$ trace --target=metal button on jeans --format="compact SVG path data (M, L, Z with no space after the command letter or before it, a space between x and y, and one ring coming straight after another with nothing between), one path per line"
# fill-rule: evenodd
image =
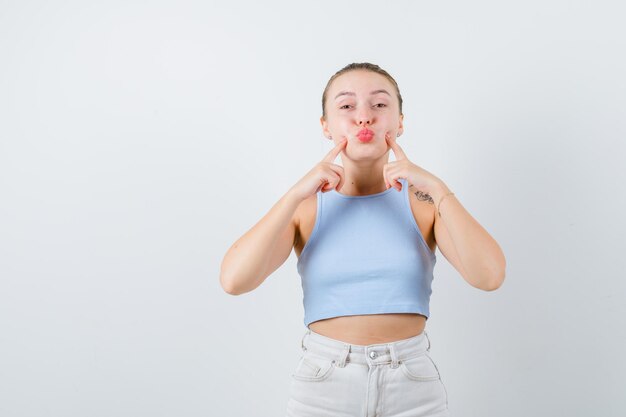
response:
M376 359L377 353L375 351L371 351L370 354L370 358L374 359L375 357Z

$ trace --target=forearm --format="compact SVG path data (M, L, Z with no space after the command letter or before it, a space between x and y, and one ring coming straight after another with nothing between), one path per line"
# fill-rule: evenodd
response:
M458 254L468 279L478 288L491 289L499 287L504 279L506 263L504 255L499 245L491 236L470 214L462 205L455 195L449 195L442 201L443 197L452 191L443 182L439 182L429 193L434 201L436 210L440 210L434 214L443 221Z
M267 268L272 253L281 236L289 225L293 215L301 200L295 197L290 189L269 211L269 212L231 246L225 255L221 265L220 280L222 286L228 293L239 294L250 291L258 286L265 279L264 272Z

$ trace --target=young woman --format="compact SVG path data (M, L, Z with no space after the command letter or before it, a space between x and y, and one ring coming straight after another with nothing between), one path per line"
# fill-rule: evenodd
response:
M468 212L441 179L410 161L396 140L403 134L402 99L396 81L378 65L354 62L331 76L323 94L321 124L324 135L335 144L334 148L284 195L259 222L231 246L222 262L220 280L222 286L229 294L241 294L254 290L287 259L293 248L298 256L297 268L302 280L306 330L301 342L303 353L293 373L287 410L287 416L390 416L449 416L447 393L436 365L430 356L430 341L424 327L428 317L436 247L471 286L488 291L499 288L505 277L505 258L498 244ZM396 161L388 162L390 150L394 152ZM342 166L333 163L340 154Z

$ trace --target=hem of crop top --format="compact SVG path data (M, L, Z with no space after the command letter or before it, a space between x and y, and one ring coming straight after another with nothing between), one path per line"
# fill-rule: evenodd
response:
M431 260L436 262L436 255L430 248L426 242L416 221L411 209L408 190L408 182L406 179L400 178L402 185L402 191L404 195L405 211L409 218L411 223L416 231L423 246L428 252ZM316 202L317 206L315 223L312 231L298 258L298 263L315 237L317 232L320 218L322 213L322 208L320 195L323 193L318 190L316 197ZM344 195L333 190L329 191L339 196L346 198L369 198L383 195L396 189L392 187L379 193L369 195L355 196Z
M349 309L339 309L325 310L314 314L312 318L305 318L305 326L320 320L344 316L365 315L383 314L390 313L414 313L424 315L427 320L430 314L428 308L424 309L418 304L413 303L409 304L398 304L367 306L360 306L352 307ZM307 324L306 319L310 319Z

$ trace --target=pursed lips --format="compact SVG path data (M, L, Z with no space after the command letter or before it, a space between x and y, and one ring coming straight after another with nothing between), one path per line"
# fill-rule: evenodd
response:
M363 128L362 130L357 133L358 140L363 143L371 142L373 140L374 136L374 132L366 128Z

